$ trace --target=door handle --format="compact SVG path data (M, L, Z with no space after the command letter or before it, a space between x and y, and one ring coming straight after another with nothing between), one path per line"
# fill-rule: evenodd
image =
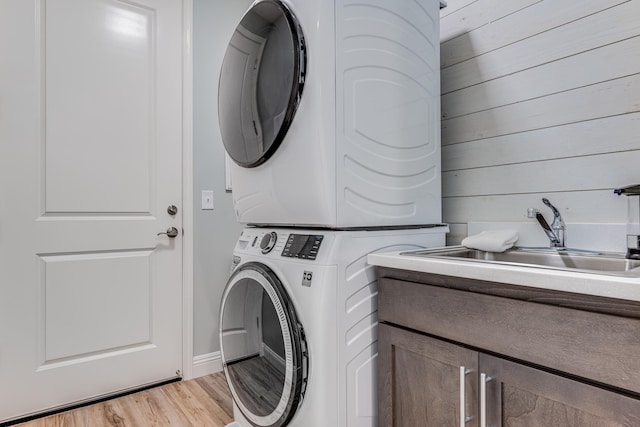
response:
M463 366L460 366L459 371L459 379L460 385L459 392L460 390L459 401L460 408L459 421L459 427L465 427L466 424L474 418L466 415L466 392L465 385L466 381L465 377L473 371Z
M487 427L487 383L493 380L493 378L489 376L485 373L481 373L480 378L480 427Z
M175 227L169 227L166 232L161 232L156 235L158 236L162 235L166 235L170 238L174 238L178 236L179 232L177 228Z

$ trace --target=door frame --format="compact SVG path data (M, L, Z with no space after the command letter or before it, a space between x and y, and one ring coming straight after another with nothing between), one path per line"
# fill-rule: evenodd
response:
M182 122L183 126L182 141L182 194L183 224L182 265L183 270L182 281L182 347L182 376L185 381L193 377L193 311L193 267L194 259L193 246L194 240L193 171L193 46L192 42L193 30L193 0L182 0L183 14L183 65L182 69L183 89Z

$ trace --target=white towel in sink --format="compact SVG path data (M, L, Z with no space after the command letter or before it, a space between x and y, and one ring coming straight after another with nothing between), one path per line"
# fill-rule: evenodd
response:
M487 230L466 238L462 241L462 245L468 248L491 252L503 252L513 246L518 239L517 231L512 229L505 229L501 230Z

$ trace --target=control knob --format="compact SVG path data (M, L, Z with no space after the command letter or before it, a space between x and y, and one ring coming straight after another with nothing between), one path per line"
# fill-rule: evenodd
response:
M275 232L271 232L264 235L260 243L260 247L263 254L267 254L268 253L274 248L277 241L277 233Z

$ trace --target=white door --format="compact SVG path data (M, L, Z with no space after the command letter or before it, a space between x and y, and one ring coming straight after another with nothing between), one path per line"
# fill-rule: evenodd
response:
M0 0L0 421L13 417L176 376L182 365L182 236L156 235L172 226L182 230L181 186L182 102L182 0ZM170 204L179 208L176 215L168 214Z

